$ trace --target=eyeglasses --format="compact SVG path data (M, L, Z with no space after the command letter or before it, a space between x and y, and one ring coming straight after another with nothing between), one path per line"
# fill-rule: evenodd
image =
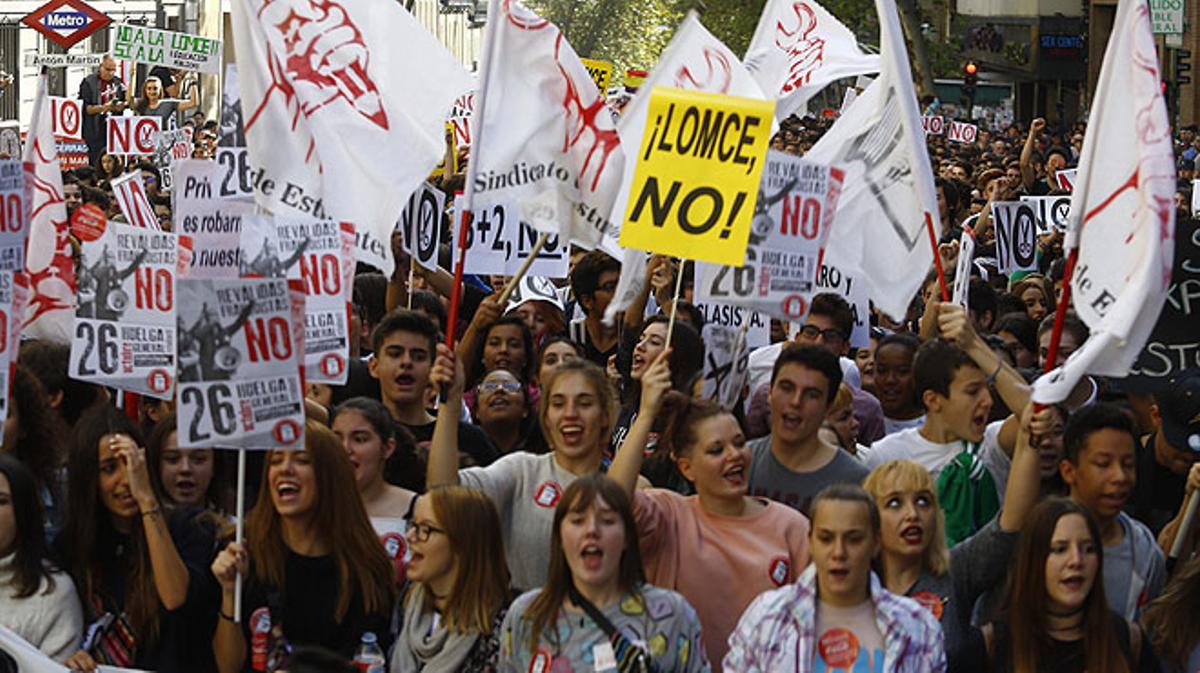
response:
M499 391L514 394L519 393L521 389L521 383L514 381L489 381L479 384L479 391L481 394L486 393L493 393Z
M810 340L814 340L820 337L826 342L839 341L844 341L846 337L840 330L832 328L826 329L822 329L814 325L804 325L800 330L801 335Z
M430 536L434 533L444 534L446 530L424 523L413 522L409 529L413 534L414 540L418 542L425 542L429 540Z

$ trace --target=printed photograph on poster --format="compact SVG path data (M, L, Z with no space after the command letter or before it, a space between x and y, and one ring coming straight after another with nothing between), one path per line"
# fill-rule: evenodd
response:
M354 267L354 233L352 224L265 216L251 216L244 219L242 230L242 260L251 260L243 265L243 277L265 277L286 278L299 283L305 296L303 361L308 380L338 385L345 384L349 366L348 316L351 302Z
M178 286L179 303L178 318L179 387L177 399L180 447L232 447L262 449L298 446L303 442L303 392L300 385L300 352L294 336L293 302L286 279L180 279Z
M172 398L176 369L175 283L177 268L177 238L175 234L110 222L98 239L82 242L78 272L78 304L71 348L69 372L72 378L163 399Z

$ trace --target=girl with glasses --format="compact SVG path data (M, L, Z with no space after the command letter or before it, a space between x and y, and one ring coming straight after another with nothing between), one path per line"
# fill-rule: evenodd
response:
M504 369L496 369L485 375L475 390L473 414L479 425L502 454L524 450L528 434L531 404L527 389L514 374Z
M480 491L459 486L437 487L416 499L411 525L405 533L412 555L407 571L410 582L403 604L403 627L391 657L391 673L483 673L495 670L499 646L497 635L509 601L509 577L504 555L499 516L493 503Z

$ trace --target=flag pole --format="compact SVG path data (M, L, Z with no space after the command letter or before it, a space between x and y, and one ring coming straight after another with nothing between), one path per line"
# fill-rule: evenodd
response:
M1168 571L1176 563L1182 552L1185 541L1192 527L1198 508L1200 508L1200 491L1193 492L1188 501L1188 505L1181 523L1177 531L1167 559Z
M945 279L943 267L938 248L938 243L932 220L931 214L928 211L924 213L926 228L931 243L935 267L941 295L942 301L947 302L951 299Z
M246 452L245 448L238 448L237 453L237 471L236 498L235 541L242 545L244 537L244 510L246 466ZM242 589L243 577L239 569L235 581L234 612L234 623L240 623L242 598Z
M674 292L668 324L668 329L666 337L666 343L669 348L671 343L677 312L677 308L680 296L685 264L686 260L681 257L679 261Z
M541 232L530 252L516 273L505 285L499 297L498 302L499 306L503 309L512 293L515 289L547 242L550 234L545 232Z

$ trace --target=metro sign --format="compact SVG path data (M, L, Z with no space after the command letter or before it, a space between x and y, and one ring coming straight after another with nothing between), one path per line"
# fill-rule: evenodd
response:
M39 32L58 45L66 49L95 33L109 24L112 19L80 0L52 0L22 19L23 23Z

